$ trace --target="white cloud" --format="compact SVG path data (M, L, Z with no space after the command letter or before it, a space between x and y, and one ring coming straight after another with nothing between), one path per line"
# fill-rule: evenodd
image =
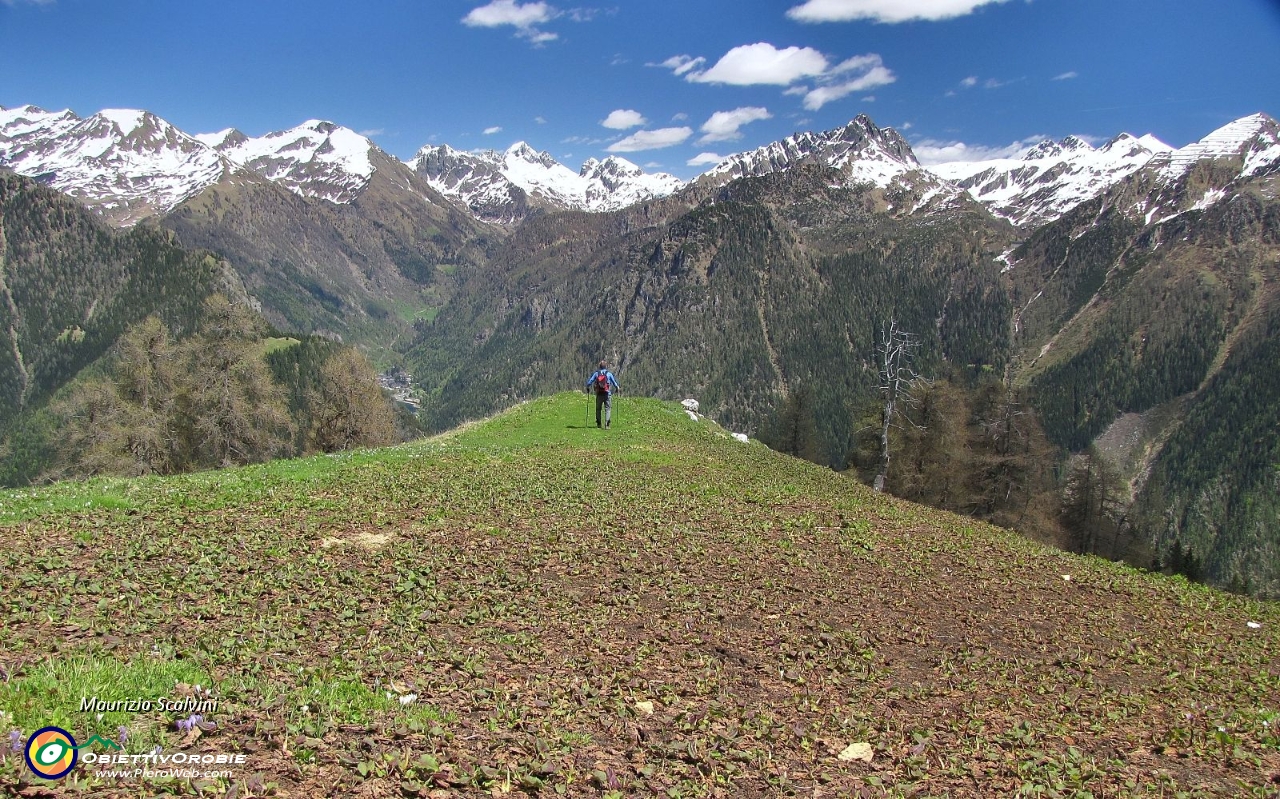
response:
M378 128L376 129L367 129L359 131L359 134L368 138L380 136L385 133L385 128Z
M821 75L828 70L828 61L819 51L806 47L790 47L779 49L768 43L762 42L733 48L708 70L693 72L687 71L686 80L707 83L721 83L733 85L756 85L763 84L787 86L803 78Z
M821 85L805 93L804 106L807 110L817 110L828 103L854 93L894 83L897 79L895 74L884 65L881 56L873 53L853 57L841 63L820 78ZM850 73L857 74L851 79L836 81Z
M706 60L704 57L692 57L684 54L673 56L662 62L656 63L646 63L646 66L653 67L659 67L671 69L676 76L682 76L704 64Z
M534 120L537 124L542 125L547 123L547 121L544 117L540 116L535 116Z
M484 135L492 135L501 132L503 128L500 126L493 126L484 129L483 132Z
M809 110L817 110L827 103L857 92L894 83L897 79L895 74L885 66L879 54L871 53L852 57L832 66L823 54L809 47L790 47L779 49L768 43L761 42L733 48L708 69L698 69L706 59L680 55L650 66L662 66L691 82L739 85L772 85L785 86L784 95L804 97L804 106ZM796 82L811 78L814 86ZM700 141L714 141L720 139L711 138Z
M560 12L545 2L536 2L521 4L515 0L492 0L488 4L472 9L462 20L463 24L473 27L499 27L509 25L516 28L516 35L529 40L532 44L539 45L558 39L558 34L541 30L534 27L558 17Z
M968 76L960 81L958 85L964 89L970 89L980 85L985 89L996 89L1014 83L1020 82L1026 78L1019 78L1011 80L1002 80L994 78L989 78L982 80L976 76ZM948 96L954 96L954 92L948 92Z
M741 138L740 127L754 121L770 119L772 115L764 107L741 107L730 111L717 111L702 125L701 129L704 135L696 142L700 145L711 142L735 140Z
M883 60L878 54L870 53L849 58L832 68L828 73L832 75L842 74L846 72L865 72L875 67L883 65Z
M1007 0L807 0L800 5L793 7L787 12L787 16L795 21L816 23L861 20L871 20L884 23L897 23L915 20L926 20L933 21L964 16L973 12L975 8Z
M683 112L678 112L672 116L672 121L684 121L688 119L689 115Z
M723 160L723 156L710 152L703 152L688 160L686 164L693 167L703 166L717 164Z
M687 126L676 128L665 128L648 131L639 131L613 144L606 148L609 153L633 152L674 146L682 143L692 136L693 130Z
M648 122L639 112L632 110L619 109L611 112L600 124L607 128L617 130L623 130L644 125Z
M472 9L462 20L464 24L474 27L497 27L508 25L523 29L550 21L556 14L553 8L544 2L536 2L522 5L514 0L492 0L486 5Z
M1074 71L1069 71L1058 75L1051 79L1057 81L1073 79L1078 77L1078 73Z
M1046 136L1041 135L1026 138L1003 146L972 145L957 141L943 141L931 139L925 139L911 145L912 150L921 164L930 165L953 162L974 162L1005 158L1019 158L1035 145L1045 140Z

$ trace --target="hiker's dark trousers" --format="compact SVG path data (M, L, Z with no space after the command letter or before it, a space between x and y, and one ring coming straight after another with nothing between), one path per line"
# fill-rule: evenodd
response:
M611 392L596 392L596 421L597 427L601 427L601 410L604 409L604 426L609 427L611 420Z

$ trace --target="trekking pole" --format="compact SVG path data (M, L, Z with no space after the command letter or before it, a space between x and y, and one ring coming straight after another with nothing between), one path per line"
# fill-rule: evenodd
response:
M591 407L591 400L592 398L590 392L587 393L586 416L586 424L589 428L590 425Z

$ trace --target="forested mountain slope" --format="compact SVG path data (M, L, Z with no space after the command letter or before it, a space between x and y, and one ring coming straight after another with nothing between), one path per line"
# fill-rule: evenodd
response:
M1113 456L1138 503L1125 520L1163 561L1193 559L1192 571L1217 583L1275 594L1280 588L1280 528L1272 501L1278 441L1274 381L1276 362L1268 359L1274 334L1280 277L1280 206L1275 175L1240 180L1235 165L1209 161L1189 172L1185 194L1221 193L1215 204L1169 211L1155 222L1135 210L1148 188L1143 173L1040 230L1012 254L1009 276L1015 302L1016 379L1027 385L1051 438L1068 450L1081 451L1098 438L1115 450L1114 440L1129 439ZM1177 194L1162 187L1163 197L1176 203Z
M468 283L428 329L410 359L434 394L428 410L435 425L443 427L491 407L577 384L600 357L615 365L628 392L671 398L696 395L713 416L732 428L755 431L790 391L810 392L830 463L841 464L851 435L852 402L872 390L874 342L881 323L892 317L923 337L922 369L947 361L970 370L1004 367L1010 306L994 257L1008 242L1012 229L965 201L931 213L893 215L883 189L845 182L835 170L809 166L732 183L699 196L686 193L687 210L669 204L647 224L636 209L610 217L547 215L530 220L494 258L491 272Z
M454 272L466 272L485 262L485 250L496 233L454 207L404 165L375 150L369 154L374 170L356 194L343 204L303 197L263 177L241 174L208 187L159 221L187 246L210 249L230 260L262 307L264 317L282 329L303 334L323 334L366 344L383 351L405 346L414 321L438 308L450 296Z
M112 230L80 204L29 179L0 170L0 429L21 410L42 400L106 351L127 326L157 312L177 330L190 329L207 294L220 289L243 297L244 290L228 264L206 253L182 249L169 232L144 228L120 232Z

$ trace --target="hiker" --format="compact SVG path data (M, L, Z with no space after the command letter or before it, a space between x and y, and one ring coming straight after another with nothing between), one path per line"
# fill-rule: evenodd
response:
M610 428L612 404L612 392L621 390L614 375L608 370L606 361L602 360L599 364L599 369L589 377L586 386L588 392L594 391L596 399L596 427L601 428L601 408L605 409L603 428Z

